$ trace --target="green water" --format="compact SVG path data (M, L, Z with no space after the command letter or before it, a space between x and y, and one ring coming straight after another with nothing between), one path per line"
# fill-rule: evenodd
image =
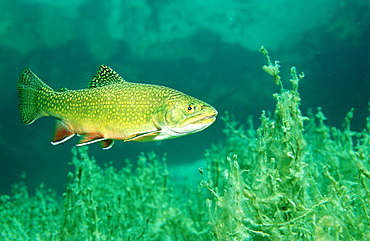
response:
M80 0L76 1L21 0L1 2L0 28L0 97L0 128L3 140L0 144L0 180L1 210L0 239L13 240L277 240L368 240L369 172L368 134L369 130L369 36L370 5L365 1L316 0L308 2L283 0L181 1ZM20 121L16 84L22 69L28 67L53 88L84 89L100 64L109 65L128 81L168 86L208 102L219 111L219 118L212 126L199 133L168 141L149 143L117 143L110 151L102 151L99 144L91 144L88 149L73 149L78 137L57 146L50 145L54 119L43 118L28 126L23 126ZM266 60L257 50L262 44L270 51L272 66L277 58L281 63L282 85L261 70ZM292 87L290 66L297 66L298 77L303 70L306 76Z

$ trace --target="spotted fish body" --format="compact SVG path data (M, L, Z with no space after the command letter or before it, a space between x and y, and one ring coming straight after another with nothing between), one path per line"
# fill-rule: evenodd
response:
M76 134L81 136L78 146L84 145L100 141L104 150L113 146L114 140L133 141L143 142L169 139L190 134L203 130L214 122L217 112L212 106L200 100L173 89L162 86L127 82L108 66L102 65L91 81L87 89L77 90L62 89L59 93L53 90L43 82L28 68L24 69L17 85L20 101L19 107L23 124L30 124L42 116L52 116L57 118L52 144L59 144L71 138Z

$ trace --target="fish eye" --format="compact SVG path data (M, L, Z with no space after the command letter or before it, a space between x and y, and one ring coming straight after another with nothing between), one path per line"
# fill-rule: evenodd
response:
M195 105L192 103L190 103L187 107L186 109L189 114L190 112L190 114L194 112L195 110Z

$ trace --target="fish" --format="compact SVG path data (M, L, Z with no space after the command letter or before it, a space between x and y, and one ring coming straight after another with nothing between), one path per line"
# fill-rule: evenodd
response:
M218 111L209 104L203 101L171 88L158 85L128 82L124 80L117 72L105 65L101 65L90 81L86 89L72 90L63 87L57 92L46 84L28 68L23 69L17 85L19 100L19 107L22 124L29 125L41 117L47 116L56 117L53 137L51 142L54 146L63 143L76 135L81 137L76 146L82 146L99 142L104 150L110 149L113 145L115 140L142 142L167 140L195 133L203 130L215 122Z

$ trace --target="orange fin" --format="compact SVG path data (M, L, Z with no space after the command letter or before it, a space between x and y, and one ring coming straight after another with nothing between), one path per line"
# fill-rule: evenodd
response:
M128 141L145 142L153 141L155 137L159 135L162 132L158 131L151 131L153 132L139 133L133 134L129 136L124 140L125 142Z
M107 140L99 133L89 133L82 135L80 141L75 145L78 146L82 146L90 144L97 142Z
M69 130L60 120L56 120L54 130L54 134L52 139L51 144L56 145L64 142L72 138L75 134L75 133Z
M103 149L103 150L107 150L111 148L113 146L114 142L114 140L110 139L105 139L107 140L103 140L100 142Z

